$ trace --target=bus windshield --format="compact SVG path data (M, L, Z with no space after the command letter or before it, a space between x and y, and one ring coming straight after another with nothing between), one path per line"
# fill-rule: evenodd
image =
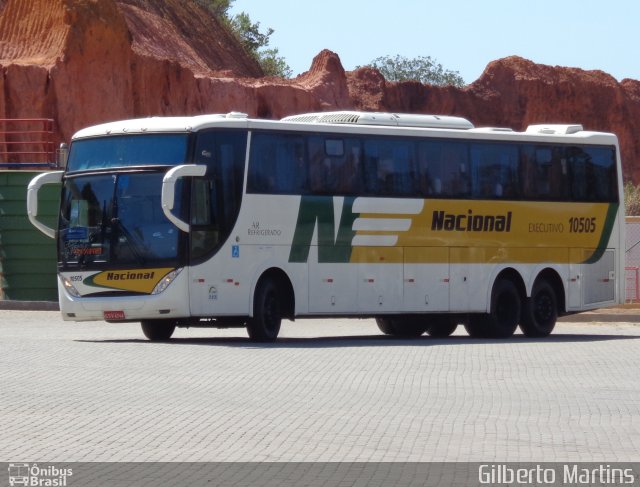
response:
M100 137L76 140L71 144L67 168L68 172L124 167L158 165L177 165L185 162L188 144L188 134L162 134L131 135Z
M179 231L165 216L160 205L160 191L164 172L143 172L101 175L83 175L66 179L63 190L59 230L59 254L63 268L101 268L108 265L125 266L176 265L179 254ZM182 185L177 183L176 212L180 214Z

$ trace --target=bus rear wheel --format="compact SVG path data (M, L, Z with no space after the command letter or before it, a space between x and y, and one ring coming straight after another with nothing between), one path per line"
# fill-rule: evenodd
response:
M468 334L472 338L486 338L490 337L487 327L485 315L473 315L468 318L468 320L464 323L464 327Z
M376 322L378 327L384 334L401 338L415 338L421 336L426 330L426 326L421 318L414 317L410 318L390 317L377 317Z
M168 320L143 320L141 323L142 330L146 338L152 341L162 341L169 340L174 332L176 327L175 322Z
M276 340L280 330L282 317L280 300L277 286L273 279L265 278L259 282L255 292L254 300L253 317L249 318L247 325L247 331L251 340L259 342L272 342Z
M435 316L430 319L426 332L428 335L434 338L445 338L451 335L456 329L458 325L457 321L453 317L445 315L440 316Z
M557 318L557 301L555 291L548 281L543 279L535 282L532 290L531 297L526 300L523 310L522 320L520 327L525 336L535 338L546 337L551 333L555 326Z

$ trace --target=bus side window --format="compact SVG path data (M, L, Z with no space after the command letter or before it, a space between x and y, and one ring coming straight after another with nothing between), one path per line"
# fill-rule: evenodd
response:
M535 200L539 194L544 195L546 187L538 185L538 167L535 147L530 145L525 145L521 147L520 154L520 166L522 185L522 194L525 199Z
M544 147L535 149L534 157L532 164L534 168L533 179L535 195L540 199L552 199L557 196L560 178L557 169L562 167L560 161L556 160L554 165L552 149L549 147Z
M421 196L440 196L443 192L443 180L442 175L443 171L442 150L442 144L438 141L430 141L426 142L420 142L418 148L417 172L418 178L418 191Z
M578 147L569 147L567 150L567 160L569 168L569 183L571 199L574 201L588 201L592 199L594 195L589 191L593 185L590 175L590 158L588 154L584 152L582 148Z
M548 178L549 192L548 199L556 201L562 201L567 200L568 193L567 186L568 173L566 152L564 148L558 146L551 149L551 156L550 165L547 178Z
M414 187L415 177L415 143L407 140L369 139L365 141L365 181L367 193L385 196L415 196L417 192Z
M273 174L275 182L275 193L284 194L301 194L305 192L307 185L307 171L306 162L304 156L304 141L302 137L291 135L282 135L277 138L275 160L273 164L275 170Z
M375 195L379 193L378 182L378 169L380 157L378 144L374 140L366 139L364 143L364 174L365 192L368 194Z
M274 188L274 174L275 170L274 163L275 157L273 144L269 144L268 138L272 136L268 134L255 133L252 138L247 191L255 193L271 193Z
M197 257L204 255L218 244L220 218L216 213L219 203L220 196L217 191L216 178L219 179L220 169L217 164L221 161L217 160L216 139L214 132L204 132L199 135L195 158L195 163L207 166L207 172L204 178L193 178L191 182L191 223L193 227L191 233L191 257Z
M324 139L321 137L313 136L308 138L308 150L309 172L310 188L313 193L320 194L324 194L328 192L326 178L327 180L328 162L325 151Z
M470 177L469 144L465 142L459 142L447 141L442 143L442 156L443 165L442 184L443 188L442 193L447 196L468 196L471 190Z
M583 150L587 155L587 180L589 193L594 200L600 202L613 202L617 201L617 179L615 169L615 151L607 147L584 147Z
M360 192L362 170L361 165L361 154L360 143L358 139L339 138L335 136L310 136L309 141L309 175L311 192L318 194L326 194L347 195L356 194Z
M469 192L469 176L468 143L462 142L438 139L426 141L420 141L418 148L418 177L419 193L426 196L443 197L466 196Z
M356 139L347 139L346 154L345 153L346 160L343 166L343 174L341 178L342 190L343 194L359 194L362 189L362 151L360 141Z
M344 142L342 139L328 138L322 138L322 142L318 145L318 151L315 158L316 162L315 166L317 179L323 181L319 185L321 189L320 192L326 194L335 194L340 183L340 179L342 176L342 166L344 162L344 153L345 155Z
M416 164L415 157L415 144L410 141L393 141L392 156L394 167L392 185L392 190L394 195L408 196L412 196L416 194L415 185L415 168Z
M484 143L484 144L471 144L472 180L472 193L474 197L485 199L513 199L519 197L519 159L517 146L502 144Z
M231 144L219 143L219 159L220 189L222 192L222 212L225 222L230 222L233 218L238 206L237 202L241 200L242 184L242 180L237 179L242 176L236 171L235 156L235 147Z
M344 152L342 156L333 161L338 165L337 170L338 177L336 189L336 194L352 195L361 193L362 168L360 140L356 139L344 139Z
M520 159L523 197L532 201L540 200L545 201L563 199L561 187L563 178L562 173L561 152L558 152L557 148L549 146L538 146L528 145L521 148Z
M191 223L194 225L212 225L212 195L215 202L215 191L212 182L209 180L197 178L192 181L192 188Z
M252 193L273 194L303 194L307 188L307 167L304 155L304 139L297 135L272 133L255 133L252 138L252 144L247 191Z

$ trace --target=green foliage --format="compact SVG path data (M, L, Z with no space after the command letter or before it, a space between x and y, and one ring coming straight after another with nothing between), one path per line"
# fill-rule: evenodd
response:
M260 22L253 23L246 12L242 12L231 18L231 25L233 30L239 37L246 50L251 53L257 53L262 48L268 46L269 42L269 37L273 34L274 30L269 27L266 32L260 32Z
M627 181L624 186L624 194L625 214L629 216L640 216L640 186L635 186L631 181Z
M260 30L260 22L252 22L248 14L244 12L242 12L230 19L230 25L232 29L239 38L245 50L259 62L266 76L277 76L285 78L291 77L292 71L282 56L279 56L279 52L277 48L268 48L270 41L270 37L274 32L273 28L269 28L264 32Z
M421 56L411 59L405 57L400 55L395 56L383 56L375 59L368 65L374 68L378 69L387 81L407 81L412 80L435 85L450 85L461 87L466 84L458 72L444 69L442 65L435 60L428 56Z
M222 20L225 21L228 19L228 11L235 0L194 0L195 2L208 9L213 15Z
M279 56L278 48L273 48L269 49L266 49L258 53L260 57L259 61L266 76L277 76L285 78L290 78L294 74L284 58L285 57Z
M194 0L199 4L207 8L210 12L224 23L238 38L247 53L256 59L266 76L277 76L287 78L292 77L292 72L284 57L280 56L277 48L268 48L270 41L270 36L275 32L271 27L262 32L259 22L253 22L246 12L242 12L232 17L229 14L229 10L235 0Z

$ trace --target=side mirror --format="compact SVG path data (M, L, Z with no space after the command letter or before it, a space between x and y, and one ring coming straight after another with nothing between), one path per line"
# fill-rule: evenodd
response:
M46 184L53 184L60 183L62 179L63 171L56 171L54 172L47 172L39 175L32 179L28 186L27 195L27 211L28 217L33 226L34 226L48 237L55 238L55 230L45 225L37 220L38 212L38 193L41 187Z
M162 209L165 215L176 227L185 232L189 232L191 226L179 218L172 213L175 203L175 185L178 179L185 177L201 177L205 175L208 166L200 165L181 165L173 168L166 173L163 179L161 197L161 203Z
M67 167L67 165L69 154L69 148L67 143L61 143L56 155L56 159L57 167L63 169Z

